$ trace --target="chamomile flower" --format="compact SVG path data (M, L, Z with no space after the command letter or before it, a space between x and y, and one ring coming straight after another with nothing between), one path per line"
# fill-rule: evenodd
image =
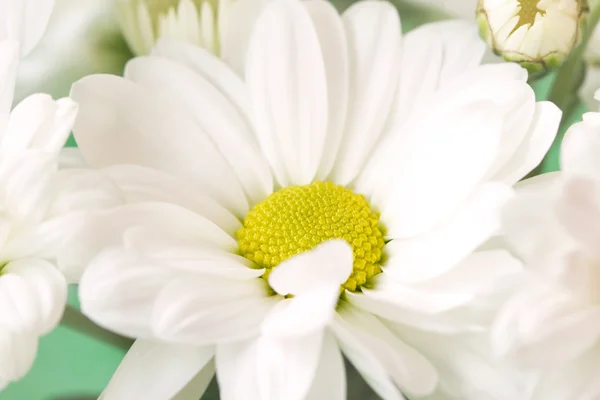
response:
M595 399L600 396L600 388L595 372L600 366L600 255L598 251L598 224L600 220L600 166L597 161L600 150L600 112L584 114L583 122L573 125L566 134L562 146L560 172L543 175L524 182L518 196L508 204L505 213L507 237L513 247L526 262L531 272L530 280L505 305L494 326L493 335L496 351L521 363L542 369L543 373L532 398L536 400Z
M520 263L503 250L484 243L498 230L500 208L512 195L511 186L539 163L555 136L561 112L549 102L536 103L524 69L514 64L480 65L485 49L474 25L457 21L428 25L402 36L397 11L388 2L360 1L340 16L328 2L277 0L268 5L257 21L250 41L244 79L208 51L185 43L162 41L150 55L129 62L124 78L106 75L89 76L73 86L72 95L82 106L73 131L86 162L96 170L81 171L81 199L91 190L109 206L94 215L62 261L64 272L79 282L82 310L100 325L138 340L105 390L105 398L171 398L182 390L198 398L216 369L223 399L345 399L346 391L342 352L383 399L439 397L477 400L484 391L499 399L514 399L521 389L515 380L484 366L491 363L468 337L484 333L498 305L497 297L521 271ZM476 365L482 373L476 381L471 380Z
M54 264L60 244L69 237L70 228L77 222L71 217L59 216L53 208L57 193L55 182L58 155L68 136L76 113L76 105L69 99L52 100L49 96L40 94L30 96L20 103L11 111L12 99L20 50L19 43L11 39L0 41L0 388L23 377L30 369L37 351L38 338L53 329L59 322L66 302L67 286L65 279Z

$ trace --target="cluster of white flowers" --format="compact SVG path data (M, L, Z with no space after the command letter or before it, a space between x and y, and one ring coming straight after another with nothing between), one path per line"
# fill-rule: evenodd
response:
M47 94L32 94L12 108L20 61L43 74L44 64L35 63L35 46L52 58L54 44L41 38L55 29L54 0L0 0L0 390L30 371L40 338L60 323L67 300L67 284L76 284L82 313L102 329L136 340L100 397L106 400L200 399L215 375L224 400L342 400L352 397L347 388L345 357L382 400L600 400L600 186L600 113L588 113L566 133L561 152L561 171L525 179L545 158L561 126L562 110L550 101L538 101L527 79L564 61L579 42L588 43L582 23L589 9L583 0L473 0L470 19L430 22L404 33L396 6L381 0L360 0L341 13L326 0L116 0L114 6L124 37L135 56L120 75L91 74L73 83L69 97L55 101ZM73 0L56 0L56 6L77 20L68 32L91 32L98 19L77 12ZM484 63L488 45L512 62ZM81 40L68 34L56 48L60 58L68 56L69 43ZM78 148L63 148L72 131ZM108 8L93 4L106 22ZM46 68L56 74L62 64L51 62ZM70 59L76 76L86 70Z

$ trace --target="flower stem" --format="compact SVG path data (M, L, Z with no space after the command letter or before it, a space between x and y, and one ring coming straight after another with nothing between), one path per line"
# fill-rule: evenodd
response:
M563 121L566 114L571 111L577 100L577 90L583 81L585 74L585 64L583 58L585 51L600 18L600 2L591 10L581 42L571 53L569 57L558 71L556 78L550 92L548 99L558 106L563 110Z
M75 308L67 305L61 321L61 325L84 334L97 340L101 341L114 347L117 347L126 350L128 350L134 340L115 334L97 325Z

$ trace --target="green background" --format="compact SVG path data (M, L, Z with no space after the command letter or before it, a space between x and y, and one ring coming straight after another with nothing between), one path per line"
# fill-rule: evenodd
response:
M57 329L40 340L38 356L30 373L21 381L9 385L7 389L0 393L0 400L58 400L95 399L106 385L125 353L122 349L115 348L59 325ZM349 398L364 400L376 397L351 367L348 372L349 390ZM405 31L421 23L436 17L418 10L410 6L399 6ZM545 99L554 76L550 75L532 84L539 100ZM558 138L541 169L545 172L558 169L558 148L559 140ZM65 79L59 90L52 94L57 97L66 95L73 80L80 77L54 77L54 79ZM585 109L580 103L566 122L566 126L579 120ZM77 305L76 288L71 286L69 300L70 305ZM204 399L217 399L216 387L213 383ZM116 41L106 50L122 51L124 43ZM348 1L341 1L336 4L342 9L347 6ZM101 72L120 73L114 70ZM74 145L71 139L70 145Z

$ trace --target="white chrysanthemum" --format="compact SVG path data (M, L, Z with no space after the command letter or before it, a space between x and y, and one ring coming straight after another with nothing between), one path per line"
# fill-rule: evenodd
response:
M531 268L532 274L529 282L508 302L499 316L494 328L494 343L497 351L525 363L544 368L544 373L533 398L537 400L592 399L600 398L600 383L596 374L600 366L600 256L598 244L600 240L600 119L600 113L587 113L582 122L572 126L565 136L561 156L561 172L544 175L525 182L522 191L507 207L505 214L507 232L509 241Z
M52 206L57 194L54 185L57 157L69 134L75 117L76 107L70 99L54 101L48 96L39 94L28 97L10 112L19 55L19 44L11 39L0 41L0 388L11 382L22 378L29 370L35 357L39 336L46 334L59 322L66 302L67 286L64 278L51 262L55 258L58 245L66 236L65 226L70 226L64 218L56 216Z
M245 50L251 30L255 20L264 6L270 0L117 0L117 11L124 35L134 53L138 55L145 55L149 54L157 41L161 39L171 39L182 40L206 49L226 60L235 67L241 66L244 61Z
M497 54L502 55L506 60L518 62L524 66L533 74L561 64L571 51L579 42L582 30L589 8L586 0L480 0L477 10L481 33Z
M15 98L19 100L31 94L39 92L48 93L56 97L61 97L68 93L73 82L89 74L102 72L121 73L126 62L131 56L116 20L113 0L57 0L44 35L33 51L22 60L19 67Z
M503 250L481 245L497 232L500 206L512 195L511 186L539 163L555 136L561 112L549 102L536 103L524 70L515 64L479 65L485 48L472 24L456 22L427 25L402 37L397 11L388 2L360 2L340 16L328 2L279 0L269 5L254 26L243 80L212 54L190 44L160 42L152 55L130 61L123 77L101 75L88 77L74 85L72 95L82 107L73 131L86 161L98 171L82 171L72 197L120 206L97 212L61 264L70 278L77 281L80 267L88 264L79 286L83 310L100 325L138 339L104 393L106 398L170 398L183 388L199 398L216 366L223 399L345 399L344 353L383 399L422 398L482 399L483 392L495 399L516 400L521 390L511 370L501 372L485 355L485 345L469 337L483 335L510 277L520 272L520 264Z

